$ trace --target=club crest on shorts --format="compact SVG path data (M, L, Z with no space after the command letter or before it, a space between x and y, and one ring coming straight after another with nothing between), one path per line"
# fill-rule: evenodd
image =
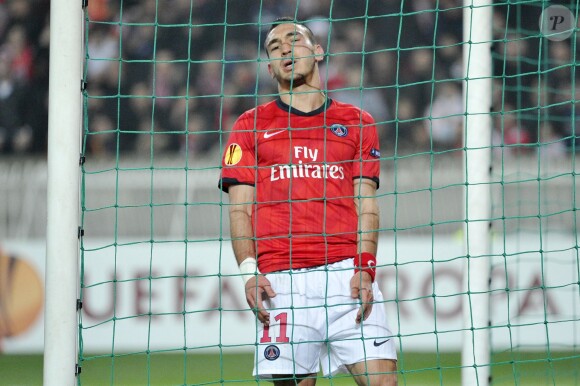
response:
M267 360L272 361L277 359L280 355L280 350L277 346L273 345L270 345L265 348L264 352L264 356Z
M339 137L344 137L348 134L348 130L344 125L338 124L335 124L331 125L330 129L332 133Z

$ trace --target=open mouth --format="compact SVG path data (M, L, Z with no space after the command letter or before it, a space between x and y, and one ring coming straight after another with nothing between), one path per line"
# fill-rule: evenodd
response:
M288 71L291 71L293 66L295 62L294 60L288 59L289 60L284 60L282 63L282 68Z

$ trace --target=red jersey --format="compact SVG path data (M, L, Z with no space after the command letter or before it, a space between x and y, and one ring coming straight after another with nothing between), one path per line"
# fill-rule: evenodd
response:
M374 180L378 187L380 169L377 131L372 116L358 107L329 99L320 109L307 113L293 109L278 99L243 113L235 123L224 152L220 185L226 193L231 185L244 184L255 186L256 190L252 219L259 268L262 273L282 270L321 266L355 256L357 252L357 240L358 218L354 202L353 180L359 178L368 178Z

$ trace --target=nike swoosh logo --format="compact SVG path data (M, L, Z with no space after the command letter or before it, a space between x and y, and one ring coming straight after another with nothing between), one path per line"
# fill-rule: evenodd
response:
M390 340L391 339L387 339L381 342L377 342L376 338L373 343L375 347L378 347L384 344Z
M278 131L272 132L268 132L264 133L264 138L267 139L280 133L284 132L286 130L280 130Z

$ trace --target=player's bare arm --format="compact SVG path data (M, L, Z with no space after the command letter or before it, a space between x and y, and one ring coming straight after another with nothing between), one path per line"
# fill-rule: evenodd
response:
M355 205L359 219L358 240L360 253L367 252L376 257L378 241L378 232L376 232L379 226L379 210L377 201L375 196L377 187L375 181L363 178L354 179L354 197ZM352 278L350 284L352 298L360 298L362 305L357 315L356 322L358 323L367 319L371 312L373 304L372 280L371 275L363 270L355 274Z
M230 223L230 230L234 254L239 265L243 264L246 259L256 257L252 221L252 212L254 197L254 187L247 185L234 185L229 188L229 193L230 205L229 209ZM250 307L256 314L259 320L266 325L269 325L269 313L264 309L263 301L276 295L272 288L268 279L262 275L258 275L245 281L246 299Z
M359 226L358 241L361 252L368 252L374 255L377 253L379 220L379 209L376 197L376 182L370 179L364 178L359 178L354 180L354 198L355 204L359 218Z
M254 198L254 187L247 185L234 185L229 188L229 203L230 231L232 239L232 245L237 262L239 266L247 257L255 257L255 253L254 238L251 219L252 213L252 209Z

